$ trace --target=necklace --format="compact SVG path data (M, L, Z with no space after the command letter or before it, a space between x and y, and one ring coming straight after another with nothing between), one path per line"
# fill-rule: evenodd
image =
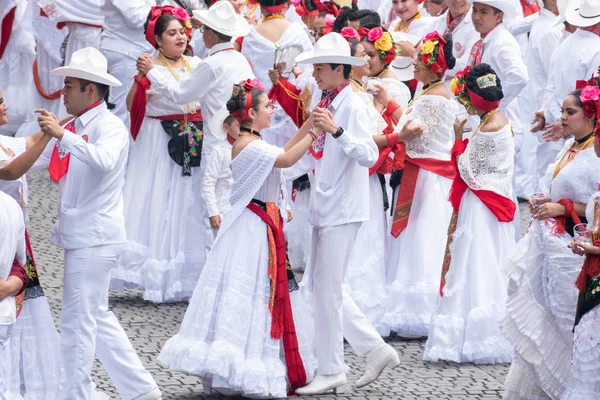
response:
M261 137L260 133L256 131L253 130L253 129L242 126L240 128L240 135L246 136L250 136L254 138L255 139L260 139ZM241 133L244 132L248 133L248 135L244 134Z
M182 58L182 56L172 57L168 56L162 52L159 53L165 58L169 60L177 62L178 61Z
M584 137L580 139L575 139L575 140L578 144L582 144L586 142L593 134L594 136L594 132L592 132L590 133Z
M283 19L285 18L284 15L278 14L270 14L266 16L265 15L262 19L262 22L264 22L275 19Z
M353 85L358 89L361 91L364 91L364 85L358 80L352 77L350 77L350 80Z
M180 77L176 70L171 66L167 57L163 53L159 53L158 59L172 74L177 81L180 81ZM187 112L186 114L190 114L195 112L197 108L196 102L191 102L193 103L186 104L186 108ZM192 71L192 68L185 57L181 57L181 61L184 67L183 67L188 73Z
M490 111L483 115L482 119L475 132L471 137L471 141L473 139L483 126L485 126L493 116L497 114L500 111L497 109Z
M386 73L389 67L387 66L385 66L379 73L372 77L375 78L379 78Z
M553 179L557 177L557 176L576 156L580 151L585 149L590 146L595 138L593 134L587 136L587 140L582 143L577 142L579 141L574 141L570 148L565 153L557 164L554 171ZM580 145L576 150L575 145Z
M396 26L394 30L396 32L402 32L406 33L407 32L409 28L411 23L415 20L421 18L421 14L419 10L414 16L404 21L401 20Z
M407 108L410 108L414 103L417 99L424 95L430 90L435 87L443 83L442 79L431 83L425 86L423 90L410 102Z

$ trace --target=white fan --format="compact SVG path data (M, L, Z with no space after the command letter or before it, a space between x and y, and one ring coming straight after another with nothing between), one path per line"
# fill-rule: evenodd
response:
M297 56L303 52L302 46L296 44L292 44L285 47L281 47L281 44L278 42L275 44L276 48L274 59L274 67L279 68L281 72L282 77L288 79L293 69L296 64L295 60Z

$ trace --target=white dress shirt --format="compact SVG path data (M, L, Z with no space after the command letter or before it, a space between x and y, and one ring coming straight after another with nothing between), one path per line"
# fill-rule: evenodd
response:
M44 2L45 4L41 7L51 20L57 22L75 22L88 24L102 26L104 18L102 11L102 4L105 0L79 0L75 1L71 0L49 0Z
M25 230L23 214L21 208L17 202L7 194L0 191L0 279L7 281L14 261L16 257L20 263L24 265L26 256L25 247ZM5 338L1 337L7 332L1 329L2 326L12 325L16 319L16 308L14 296L10 296L0 301L0 345Z
M519 133L523 132L521 124L520 112L517 101L514 101L525 87L529 81L527 70L521 53L521 49L518 43L511 33L504 26L504 24L500 24L485 37L483 41L483 52L481 62L489 64L501 79L502 88L504 96L501 102L500 111L506 113L511 122L514 131Z
M233 85L245 80L255 78L248 60L239 52L234 50L231 43L221 43L216 45L211 49L207 58L195 68L188 77L177 82L166 82L158 78L155 68L151 69L147 75L154 89L176 103L183 104L189 103L195 100L199 100L204 121L210 121L216 112L222 108L232 96ZM204 136L202 153L207 154L221 139L210 130L210 124L204 124Z
M75 120L75 133L65 130L60 145L70 153L68 172L59 180L58 217L50 239L56 246L66 249L76 249L103 245L124 243L126 239L123 212L123 203L122 194L129 143L128 130L120 119L109 111L104 103L86 112ZM36 167L47 167L54 147L48 145L43 155L36 163Z
M457 72L464 70L467 64L472 46L479 40L480 35L475 29L472 22L472 9L469 9L466 15L452 33L453 47L453 54L456 60L455 68L446 72L446 79L454 77ZM430 19L429 32L436 31L443 35L448 26L447 19L449 10L446 10L442 15Z
M230 207L230 201L229 201L233 180L231 168L232 154L232 146L227 140L224 140L216 145L207 157L205 177L202 188L202 195L206 203L209 217L220 215L222 216Z
M314 188L311 188L309 208L309 220L314 227L319 228L364 221L369 219L369 178L368 169L376 163L378 156L378 150L373 140L367 113L364 102L358 95L353 92L351 86L347 86L336 97L332 102L329 108L333 115L335 123L344 129L344 133L337 139L327 132L322 158L316 161L309 153L306 157L313 158L314 164Z
M555 51L551 63L551 69L545 93L543 107L545 117L547 123L555 122L560 120L562 103L568 94L575 90L575 86L576 80L589 80L593 74L597 75L600 62L600 37L591 32L578 29L563 41Z
M146 40L144 32L142 28L147 18L152 6L156 5L156 0L105 0L102 10L104 14L104 22L103 31L101 37L101 48L123 54L135 59L144 53L151 53L155 50Z

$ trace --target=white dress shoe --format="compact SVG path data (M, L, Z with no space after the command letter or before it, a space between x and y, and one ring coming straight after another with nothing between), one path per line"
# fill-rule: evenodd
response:
M156 388L150 392L135 398L134 400L162 400L162 394L158 387Z
M389 345L384 343L371 351L367 355L367 362L364 375L356 382L356 387L359 388L363 387L371 383L377 379L385 368L394 368L400 364L400 360L396 351Z
M342 374L332 375L318 375L307 385L303 387L296 390L296 395L316 395L323 394L333 389L334 394L343 393L343 386L346 385L347 381L346 375L343 372Z

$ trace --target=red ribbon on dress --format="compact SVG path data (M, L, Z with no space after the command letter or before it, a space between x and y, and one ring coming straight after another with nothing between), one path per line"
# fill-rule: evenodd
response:
M283 339L283 344L291 395L298 388L306 385L306 373L302 359L300 355L288 287L287 269L286 264L287 259L286 242L283 226L283 220L275 203L266 203L267 212L253 202L250 202L246 207L267 223L267 233L269 237L269 277L271 281L271 292L269 306L272 317L270 336L274 339Z
M140 78L137 74L134 79L137 85L130 112L130 126L131 136L135 142L136 139L144 119L147 102L146 92L152 84L146 76Z
M575 224L581 224L581 221L574 208L574 202L568 199L562 199L557 202L565 207L565 212L563 216L554 217L556 224L552 232L557 235L562 235L566 233L566 222L567 218L572 218Z
M515 203L510 199L494 192L486 190L474 190L469 188L462 178L459 171L457 161L457 157L463 154L466 149L468 142L468 138L462 141L456 140L451 151L451 162L455 169L456 173L449 195L449 199L455 211L459 211L462 198L467 189L471 190L486 206L496 217L499 222L510 222L514 220L514 216L516 209Z
M588 280L596 276L600 275L600 255L592 254L587 254L581 271L576 281L575 285L582 294L586 289L587 284ZM600 247L600 240L596 240L593 242L593 246Z
M197 110L195 113L187 114L173 114L161 116L153 116L149 118L160 120L171 121L181 121L186 120L192 122L202 122L203 120L201 110Z
M0 58L1 60L8 44L11 35L16 13L16 5L6 14L7 15L3 18L1 27L0 54Z
M447 161L430 158L411 158L407 155L404 162L406 162L401 182L398 193L398 198L395 205L392 224L391 233L393 237L397 238L406 227L408 223L413 201L418 175L421 168L449 179L455 179L456 171L451 161Z

